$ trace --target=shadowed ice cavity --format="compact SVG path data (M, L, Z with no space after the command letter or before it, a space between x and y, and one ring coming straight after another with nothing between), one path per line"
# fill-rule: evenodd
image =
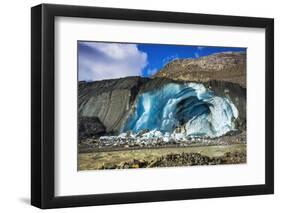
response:
M121 132L125 132L130 131L134 133L137 133L143 130L154 131L159 131L164 134L175 132L175 129L186 136L193 137L218 137L230 131L235 129L234 121L238 116L238 111L232 102L225 97L216 96L213 91L205 88L203 84L193 83L180 84L174 83L169 83L161 88L140 94L137 97L135 105Z

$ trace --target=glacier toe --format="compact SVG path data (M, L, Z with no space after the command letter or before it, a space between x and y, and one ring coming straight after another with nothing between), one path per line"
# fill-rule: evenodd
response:
M174 137L210 137L212 138L221 136L230 131L235 130L235 121L238 117L238 111L234 104L226 97L217 96L213 91L207 88L203 84L197 83L187 83L183 84L175 83L168 83L162 87L154 90L138 94L133 107L126 122L121 130L121 134L129 131L135 134L142 131L148 131L147 136L160 137L164 137L165 134L174 134Z

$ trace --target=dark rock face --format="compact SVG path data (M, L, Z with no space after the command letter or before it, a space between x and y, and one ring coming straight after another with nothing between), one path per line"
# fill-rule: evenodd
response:
M205 86L215 92L217 96L225 97L229 98L233 103L235 105L239 112L239 116L236 122L236 127L241 130L246 130L246 89L243 87L235 83L229 82L219 81L213 80L215 81L211 81L204 83Z
M173 61L169 63L160 70L154 77L161 77L168 78L176 80L191 81L198 82L206 82L212 80L224 81L233 82L238 84L246 88L246 52L226 52L224 53L220 53L194 59L178 59Z
M95 117L99 118L100 122L106 127L106 132L110 133L114 133L118 132L122 125L128 113L130 108L134 101L139 89L144 82L149 80L145 78L135 77L130 77L126 78L100 81L87 83L88 82L79 82L79 87L78 110L79 116L86 117Z
M90 138L94 136L102 135L106 133L106 129L104 125L100 122L99 118L95 117L81 117L80 115L79 120L79 141L83 140L84 139Z

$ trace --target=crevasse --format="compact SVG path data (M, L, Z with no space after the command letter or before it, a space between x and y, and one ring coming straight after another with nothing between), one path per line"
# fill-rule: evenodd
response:
M218 137L223 135L232 130L235 130L234 120L238 117L238 110L228 98L218 96L211 90L206 88L203 84L197 83L188 83L184 84L170 83L160 88L152 91L143 93L138 95L134 107L121 132L125 132L130 131L134 133L137 133L143 130L153 131L151 132L159 131L164 134L167 133L171 134L176 131L185 136L194 137Z

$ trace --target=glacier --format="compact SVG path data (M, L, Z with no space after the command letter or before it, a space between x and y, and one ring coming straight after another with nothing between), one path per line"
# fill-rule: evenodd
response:
M235 130L235 121L238 117L238 111L234 104L226 97L217 96L211 89L207 88L202 83L169 83L156 89L138 94L137 98L128 118L120 132L122 136L127 132L131 132L131 136L143 131L147 132L142 136L147 138L156 137L168 138L172 137L179 140L189 137L189 138L206 137L213 138L221 136L227 133L227 132Z

